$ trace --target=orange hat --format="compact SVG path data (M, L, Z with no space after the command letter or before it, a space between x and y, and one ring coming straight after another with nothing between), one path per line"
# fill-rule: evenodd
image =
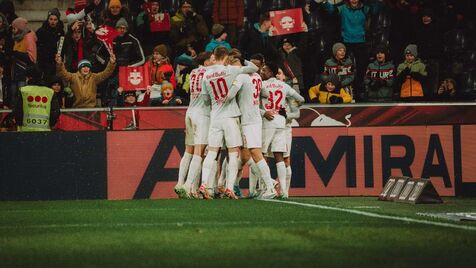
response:
M113 7L122 7L121 1L119 0L110 0L109 3L108 7L110 8Z

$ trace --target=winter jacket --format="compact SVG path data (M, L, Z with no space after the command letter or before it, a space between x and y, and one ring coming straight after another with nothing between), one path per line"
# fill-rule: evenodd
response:
M222 46L228 49L229 50L231 50L231 46L226 40L220 41L217 40L213 38L206 46L205 49L206 52L212 52L216 47L221 46Z
M281 55L283 64L283 68L282 69L287 75L291 79L295 77L297 79L298 83L299 89L304 89L303 67L301 59L299 55L298 54L297 48L294 48L288 53L283 50L281 50Z
M57 76L69 82L70 82L70 87L74 94L75 100L73 104L73 108L92 108L96 106L96 101L97 85L107 79L113 73L116 64L109 62L106 68L103 72L97 73L91 73L86 76L82 76L79 71L75 73L67 72L63 63L56 65Z
M37 63L37 48L36 44L37 38L35 32L29 31L20 41L14 41L12 56L12 81L25 81L25 71L27 67Z
M177 83L174 70L171 64L163 64L159 66L159 65L155 64L150 60L148 60L144 65L145 68L149 69L151 77L150 81L150 85L152 85L156 84L161 85L164 79L164 78L168 78L167 82L170 82L173 86L175 89Z
M124 36L120 36L116 37L113 41L113 50L116 56L117 60L117 66L129 66L134 67L143 65L145 62L145 57L140 43L138 39L132 35L127 32ZM106 47L102 45L97 54L98 61L104 64L109 57L109 53Z
M180 48L185 49L187 46L187 44L197 43L197 42L203 46L205 44L205 40L208 38L209 34L208 28L204 19L201 15L195 13L187 18L181 11L171 18L171 29L170 36L172 41L174 45Z
M37 40L38 62L41 71L45 73L49 76L54 74L55 70L55 56L57 52L57 48L60 37L65 35L63 28L64 28L63 22L60 20L55 28L50 27L48 21L45 21L41 27L36 31Z
M351 57L347 57L341 62L339 62L333 57L325 61L324 68L324 74L326 75L332 73L337 74L342 87L344 87L351 86L354 80L354 62L349 58Z
M360 4L360 6L356 8L351 8L349 4L343 4L337 7L329 2L324 3L324 8L330 13L334 12L336 9L339 14L341 19L341 28L343 41L346 43L365 43L366 20L369 13L376 14L379 12L380 7L376 0L374 6L371 7L366 5Z
M418 57L414 62L410 63L406 61L398 65L397 70L397 84L399 85L400 93L400 97L404 98L418 96L416 97L421 97L425 95L424 92L413 92L412 87L407 88L403 89L402 86L407 79L411 84L413 80L419 82L422 87L428 74L426 68L426 66Z
M347 103L351 103L352 99L352 97L345 89L341 88L337 94L337 90L330 92L325 88L324 83L322 83L310 88L309 91L309 97L312 103L313 102L317 102L323 104L330 104ZM323 87L323 89L320 88Z
M213 22L217 24L233 24L239 27L243 26L244 18L244 0L215 0L213 6Z
M393 90L392 89L394 81L394 77L395 67L392 62L388 61L383 63L381 63L376 60L368 65L364 81L366 93L369 100L382 101L391 99L393 94Z

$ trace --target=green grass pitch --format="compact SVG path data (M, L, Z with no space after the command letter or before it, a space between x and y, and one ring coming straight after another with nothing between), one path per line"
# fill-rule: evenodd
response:
M379 218L336 210L302 206L294 204L251 200L168 200L18 202L0 202L0 267L247 267L447 267L476 267L476 223L443 220L417 215L418 212L476 212L476 199L445 198L445 204L429 205L415 205L376 201L375 197L337 198L296 198L289 201L362 211L402 218L409 218L429 221L429 224ZM431 222L449 223L449 227L432 225Z

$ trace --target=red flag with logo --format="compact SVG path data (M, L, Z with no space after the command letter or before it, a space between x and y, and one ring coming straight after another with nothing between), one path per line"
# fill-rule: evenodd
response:
M171 27L170 19L170 15L167 13L160 13L156 14L151 14L149 15L150 25L150 31L153 32L157 32L170 31Z
M119 86L123 88L125 92L126 91L142 90L146 90L150 82L150 73L149 69L144 66L132 67L125 66L121 66L119 69Z
M107 25L103 25L99 27L95 32L97 39L103 42L105 42L108 46L112 47L113 40L120 34L112 27Z
M272 25L272 29L270 35L274 36L279 35L283 35L295 33L302 32L306 31L306 29L303 18L302 11L299 7L294 9L291 9L275 11L270 11L270 16Z

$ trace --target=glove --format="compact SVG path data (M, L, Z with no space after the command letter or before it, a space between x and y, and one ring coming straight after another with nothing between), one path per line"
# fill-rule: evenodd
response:
M339 96L332 95L329 99L330 103L333 104L343 103L343 98L341 97L337 97Z
M411 71L409 67L406 67L401 73L401 75L408 76L406 75L410 75Z
M284 117L287 118L287 116L286 111L284 107L281 107L278 113Z
M419 74L421 73L415 72L411 72L410 75L414 81L415 80L421 82L423 78L423 75Z
M320 98L316 97L310 100L312 103L319 103L319 99Z

